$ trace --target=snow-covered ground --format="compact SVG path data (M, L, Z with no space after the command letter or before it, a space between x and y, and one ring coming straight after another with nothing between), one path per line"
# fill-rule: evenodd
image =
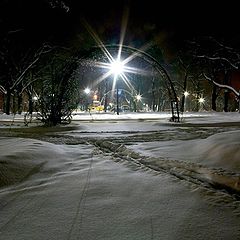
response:
M239 113L187 113L181 124L169 122L169 114L152 114L122 114L118 115L98 114L78 114L74 116L72 124L61 131L57 128L45 132L37 127L24 127L22 116L8 116L0 115L0 221L0 238L5 240L80 239L88 240L141 239L240 239L240 228L239 223L240 213L239 190L240 165L239 150L240 144Z
M235 171L240 173L240 131L235 130L216 134L205 139L184 140L162 141L159 145L159 142L149 142L139 143L130 147L132 149L141 153L145 155L157 157L160 156L164 158L172 160L187 161L206 165L210 167L221 168L226 169L230 171Z
M83 120L81 121L88 120L128 120L147 120L145 119L152 120L161 119L168 120L171 116L171 112L139 112L137 113L123 112L118 115L115 113L93 112L79 112L77 111L72 114L74 120ZM182 114L181 112L180 116L184 121L193 123L194 122L200 123L229 122L239 122L240 114L237 112L226 112L228 113L222 112L185 112ZM18 122L22 122L24 117L25 112L21 114L9 115L4 114L0 114L0 121L2 122L7 121L14 122L14 121ZM34 112L32 116L36 115Z

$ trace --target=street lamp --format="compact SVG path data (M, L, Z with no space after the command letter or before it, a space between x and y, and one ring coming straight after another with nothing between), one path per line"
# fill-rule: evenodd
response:
M84 93L87 95L84 97L83 105L84 103L84 109L85 111L89 110L90 99L89 98L90 96L89 95L91 91L91 89L87 87L87 88L84 89Z
M124 70L124 65L121 61L117 60L115 60L111 63L110 70L111 68L111 73L114 74L114 77L118 77L118 75L122 75L121 74Z
M136 95L137 102L138 101L140 101L142 97L139 93L138 95Z
M186 101L187 97L191 94L187 91L184 92L184 97L182 99L182 112L184 112L184 108L187 109L186 107L187 99Z
M93 96L93 100L95 100L96 101L98 97L97 94L94 94Z
M142 97L140 94L138 94L135 96L136 100L135 107L136 107L135 111L139 111L139 106L138 102L141 101Z
M32 99L33 101L37 101L38 99L37 95L36 97L35 95Z
M200 109L198 110L202 110L204 105L205 99L202 97L201 96L198 100L198 101L200 105Z
M117 80L118 76L122 74L124 71L124 64L119 60L113 60L113 61L110 66L111 73L114 75L114 79L116 82L116 95L117 111L117 115L119 115L119 92Z
M88 95L90 93L90 89L88 88L89 87L85 88L84 92Z
M200 102L198 103L204 103L205 99L201 97L200 97L198 101Z

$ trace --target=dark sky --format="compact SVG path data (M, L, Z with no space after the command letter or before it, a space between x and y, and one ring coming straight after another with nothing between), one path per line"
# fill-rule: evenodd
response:
M239 40L238 11L237 6L228 1L215 1L182 1L124 0L98 1L88 0L89 1L76 0L0 0L0 17L1 35L9 31L22 30L22 34L27 40L36 41L41 41L45 39L64 44L80 35L84 29L81 20L83 18L91 25L105 42L116 42L119 38L122 17L128 9L128 22L125 43L138 46L158 35L173 44L178 44L184 40L200 35L216 35L222 38Z
M239 29L238 24L239 20L238 17L239 13L237 5L230 2L232 1L197 1L199 0L191 1L176 1L146 0L106 1L88 1L88 4L82 5L82 1L73 1L69 1L69 6L72 6L72 13L77 16L79 14L84 14L86 18L94 20L100 24L103 19L117 23L123 12L124 7L129 8L129 25L133 24L137 28L141 28L145 24L155 24L159 30L164 29L168 31L175 31L178 33L192 34L201 33L216 33L224 35L229 33L233 33Z

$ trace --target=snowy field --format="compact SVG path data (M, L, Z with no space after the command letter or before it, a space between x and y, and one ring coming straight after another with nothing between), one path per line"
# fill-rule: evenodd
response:
M240 239L240 156L240 128L239 113L204 113L185 113L181 123L169 123L170 114L122 114L118 115L100 114L75 114L72 123L68 126L45 129L35 123L27 127L23 123L23 116L0 116L0 239L6 240L79 239L89 240L142 239L176 239L180 240L191 239Z

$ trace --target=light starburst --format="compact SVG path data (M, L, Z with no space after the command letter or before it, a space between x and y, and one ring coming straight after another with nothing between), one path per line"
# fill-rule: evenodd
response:
M96 78L95 84L97 85L105 79L112 75L114 76L114 79L112 88L114 91L118 77L120 77L130 90L131 89L135 89L128 78L128 74L131 73L137 74L141 73L142 74L146 74L143 70L133 67L128 66L127 64L134 59L139 56L139 53L134 53L124 59L122 59L122 54L123 44L127 26L128 18L128 9L126 9L123 14L121 30L119 42L119 46L117 56L115 59L108 50L107 48L96 33L90 25L85 21L83 21L86 28L93 38L97 44L98 46L106 57L108 61L109 62L95 62L94 66L107 70L107 72L102 75L97 79ZM144 50L150 46L148 45L144 46Z

